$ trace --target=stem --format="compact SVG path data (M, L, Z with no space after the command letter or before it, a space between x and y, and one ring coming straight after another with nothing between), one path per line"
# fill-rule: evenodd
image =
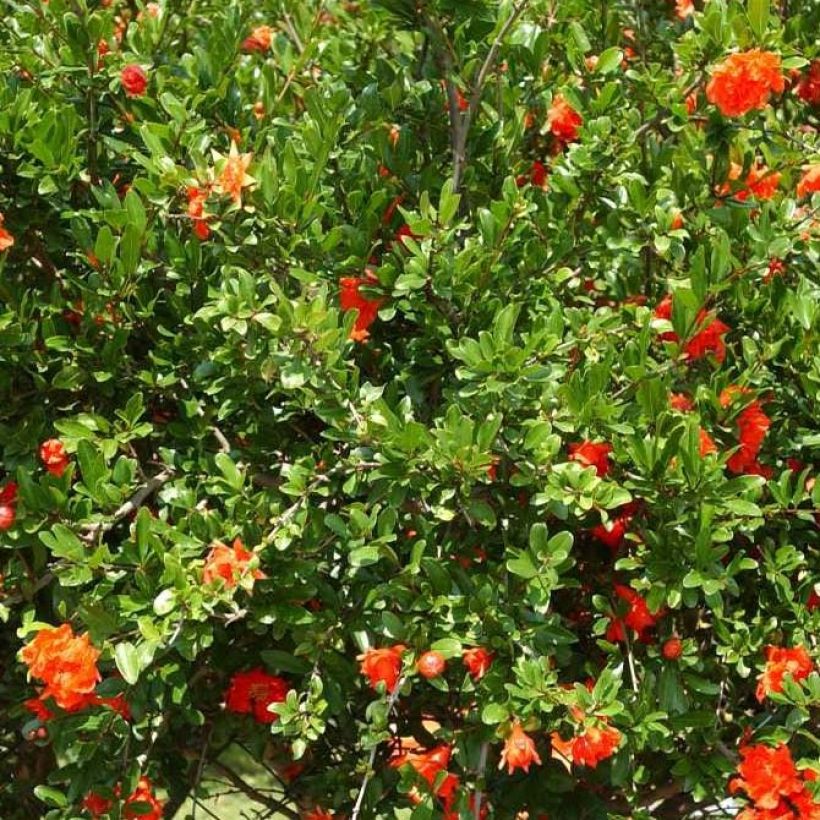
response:
M479 760L477 774L477 783L475 791L475 801L474 820L480 820L481 816L481 809L483 793L482 792L482 784L487 762L489 743L484 740L480 748Z
M359 816L368 784L373 772L373 768L378 748L378 744L376 744L371 751L368 762L367 769L363 778L351 816L351 820L357 820ZM392 711L398 696L403 679L400 677L390 695L388 702L387 716L389 716Z

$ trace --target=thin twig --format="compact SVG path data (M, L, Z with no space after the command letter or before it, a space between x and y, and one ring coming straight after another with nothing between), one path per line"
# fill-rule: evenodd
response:
M87 542L92 543L99 534L110 531L117 523L140 507L145 501L151 495L175 475L173 469L166 469L150 479L137 490L132 497L117 509L109 521L84 525L81 529L81 538Z
M482 792L482 784L487 762L489 746L489 742L484 741L480 747L479 760L477 772L477 783L475 791L475 801L474 820L481 820Z
M368 762L367 769L363 778L351 816L351 820L357 820L361 810L366 790L373 772L373 769L378 748L378 744L376 744L371 751ZM400 677L390 695L388 702L387 715L389 716L395 705L404 678Z

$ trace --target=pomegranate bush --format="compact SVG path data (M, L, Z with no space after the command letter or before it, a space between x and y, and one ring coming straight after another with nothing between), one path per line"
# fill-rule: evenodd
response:
M236 817L267 818L695 818L819 820L818 652L820 305L820 11L809 1L382 0L378 2L29 0L12 4L0 30L0 547L0 770L2 818ZM253 777L235 763L237 750L256 764Z

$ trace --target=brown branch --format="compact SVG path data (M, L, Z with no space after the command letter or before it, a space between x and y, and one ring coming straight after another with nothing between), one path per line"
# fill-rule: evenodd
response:
M145 500L175 475L173 469L166 469L150 479L137 490L131 498L117 509L109 521L84 525L81 529L81 538L88 542L93 542L98 535L109 531L121 520L142 506Z
M268 796L244 781L235 771L219 760L213 760L211 765L225 775L230 782L245 794L257 802L293 820L300 820L299 814L288 806L280 801Z

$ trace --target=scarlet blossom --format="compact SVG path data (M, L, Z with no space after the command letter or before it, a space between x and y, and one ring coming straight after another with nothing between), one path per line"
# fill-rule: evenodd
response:
M232 677L225 695L225 705L227 710L234 713L253 715L257 723L270 724L278 719L278 714L268 709L269 705L285 702L290 686L282 677L270 675L259 667L250 670L237 672Z
M0 531L4 531L10 528L14 523L16 516L16 506L18 486L15 481L10 481L0 489Z
M97 47L97 51L100 62L109 53L111 49L107 40L102 37L98 42Z
M688 360L695 361L712 354L717 362L722 363L726 356L726 345L722 338L732 329L718 319L712 319L703 329L698 331L684 346L684 352ZM706 312L702 310L698 315L698 326L702 325Z
M117 713L125 720L130 721L132 717L130 707L122 693L112 697L102 697L92 692L79 698L63 711L74 713L92 707L103 707ZM38 697L26 700L23 705L43 723L54 718L54 713L49 709L46 703L48 697L43 694Z
M463 651L462 656L462 661L473 679L478 680L482 678L490 668L494 658L494 654L483 647L473 647Z
M163 803L154 796L152 782L145 776L141 777L135 790L126 800L122 816L127 820L162 820L163 812ZM144 810L144 805L148 805L148 812Z
M113 806L114 802L113 800L105 798L98 794L92 792L85 796L82 802L82 808L89 813L94 820L96 820L109 812Z
M814 668L814 663L805 647L799 646L792 648L778 647L770 645L765 650L766 664L763 672L759 678L756 693L757 701L762 702L769 693L782 693L784 677L789 676L795 683L809 676Z
M784 798L788 798L801 792L804 786L796 768L789 749L782 743L773 748L762 744L744 746L740 748L741 762L737 766L738 776L729 782L729 791L733 794L740 790L744 791L759 809L776 809Z
M670 224L670 230L679 230L683 228L684 224L684 219L682 214L680 211L676 211L674 214Z
M627 531L628 524L630 519L615 518L605 525L601 524L597 525L591 530L591 534L599 541L607 546L613 553L618 551L624 542Z
M796 187L796 194L798 198L802 198L816 192L820 192L820 163L808 165Z
M367 677L372 688L376 689L378 683L383 682L389 691L393 691L400 677L402 662L402 655L405 650L405 646L401 644L379 649L370 648L356 658L360 661L360 672Z
M4 220L4 215L0 212L0 253L7 250L14 245L14 238L10 232L3 226Z
M432 679L440 676L444 671L446 667L446 663L444 657L438 651L427 651L418 660L416 667L419 674L428 679Z
M785 78L782 74L780 56L770 52L754 49L746 52L731 54L711 71L711 78L706 89L707 98L726 116L733 117L741 116L751 110L765 108L772 93L781 93L785 87Z
M357 310L358 314L348 337L354 341L363 342L369 338L369 328L375 320L381 307L385 303L383 298L370 298L361 293L360 289L362 285L372 285L378 282L377 278L368 271L368 275L364 277L344 277L340 279L340 308L344 311Z
M61 477L65 471L69 463L69 459L62 442L58 439L49 439L41 444L39 451L40 458L49 473L57 477Z
M548 169L542 162L535 160L532 164L528 174L523 174L516 177L516 183L518 187L522 187L529 183L536 187L546 189L548 180Z
M781 260L773 257L769 262L767 271L763 278L764 283L769 284L775 276L782 276L786 270L786 264Z
M334 820L335 814L327 811L321 808L317 807L307 813L302 815L302 820Z
M390 767L397 768L407 765L411 766L419 776L424 779L432 788L440 772L444 771L448 766L451 754L451 747L445 743L428 751L422 752L406 752L392 758L390 762Z
M517 720L513 725L502 752L498 769L503 768L506 764L508 773L512 775L516 769L521 769L527 774L532 763L540 765L541 760L537 752L535 744L531 737L525 733L520 724Z
M210 229L207 223L208 216L205 212L205 202L208 197L210 191L206 188L201 188L197 186L189 186L187 189L188 204L187 211L188 216L192 219L194 231L198 238L204 241L210 236Z
M682 393L669 393L669 403L672 410L683 413L687 413L694 410L694 403L690 396Z
M70 710L83 701L85 696L92 693L100 677L96 663L101 653L91 644L88 632L76 637L71 626L67 623L57 627L47 627L39 630L35 636L21 651L21 659L29 668L29 674L47 684L41 694L42 699L52 698L63 709Z
M743 202L751 198L758 201L770 200L776 195L781 177L779 172L772 171L764 165L758 163L750 168L743 187L732 194L736 200ZM730 183L739 179L743 170L741 164L731 163L727 182L718 187L718 193L724 196L732 192Z
M404 246L405 244L405 240L409 238L418 241L422 239L422 236L413 232L409 225L403 223L396 232L395 239Z
M254 554L246 549L240 539L236 538L230 547L221 542L216 542L206 557L203 572L203 582L208 585L220 580L228 590L234 588L247 573L249 564ZM252 581L266 578L264 573L258 569L254 569L250 574Z
M726 350L723 336L731 329L717 318L707 322L708 312L705 308L696 315L696 327L700 328L684 345L684 352L687 359L694 361L712 354L720 364L725 360ZM672 316L673 303L671 295L667 295L658 305L654 314L655 318L670 321ZM674 331L665 331L659 334L659 340L678 343L680 339Z
M676 660L681 657L683 650L683 644L679 637L674 636L665 641L661 650L663 657L668 660Z
M675 15L679 20L683 21L694 14L695 10L693 0L675 0Z
M229 195L236 205L241 206L242 194L242 189L252 184L255 180L246 173L253 158L253 152L239 154L236 140L232 139L228 157L224 159L224 164L216 182L218 190L224 195Z
M14 524L16 516L16 511L14 505L10 504L0 503L0 531L8 530Z
M244 52L264 52L270 49L272 43L273 33L273 29L267 25L262 25L253 29L251 33L242 43L241 47Z
M578 130L583 122L581 115L574 109L562 94L557 94L553 99L547 115L547 124L551 133L561 142L572 142L578 138Z
M575 764L592 768L596 768L598 763L612 756L620 744L621 734L617 729L605 725L601 727L593 726L587 727L583 733L572 738L568 741L564 741L558 733L552 733L551 738L553 749Z
M570 459L578 462L585 467L595 467L598 477L605 477L608 473L610 468L609 453L613 450L610 444L602 442L583 441L583 442L570 444L568 448Z
M739 448L727 461L727 466L730 471L736 474L763 474L757 458L764 439L771 424L771 420L764 414L760 401L752 401L737 417Z
M717 452L717 447L714 441L706 431L701 428L699 430L699 455L702 457Z
M796 88L796 92L799 98L813 106L820 106L820 60L813 60L806 73L801 76Z
M148 76L144 69L138 64L129 64L122 69L120 77L122 86L127 96L132 97L140 96L145 93L148 82Z
M620 642L626 639L625 627L630 628L636 632L640 640L646 642L648 638L648 633L656 624L661 612L651 613L645 600L641 595L630 587L620 584L615 584L614 589L616 596L628 604L628 610L624 616L611 616L609 626L606 632L606 640L614 642Z

